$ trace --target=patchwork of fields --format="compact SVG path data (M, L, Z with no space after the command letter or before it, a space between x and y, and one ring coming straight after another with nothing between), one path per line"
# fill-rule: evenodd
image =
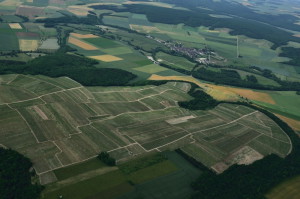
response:
M221 172L233 163L247 164L268 154L273 153L283 157L291 151L291 145L288 136L271 120L263 114L243 106L221 104L213 110L205 111L189 111L178 107L177 102L192 99L187 93L191 84L174 82L159 86L127 87L84 87L69 78L58 78L54 79L41 76L5 75L0 77L0 90L2 94L0 98L0 135L1 145L15 149L24 154L32 160L42 183L46 184L57 180L53 170L93 158L101 151L108 151L119 163L130 159L140 154L144 154L149 152L180 148L217 172Z
M144 79L148 78L152 74L163 74L178 75L179 73L164 67L155 64L144 55L127 45L117 41L99 36L88 34L71 33L68 42L70 46L77 49L77 52L86 56L90 58L98 60L100 62L99 67L112 68L118 68L129 71L139 76L140 79Z
M56 30L53 28L47 28L43 27L43 25L35 23L27 22L29 23L0 23L0 41L1 45L0 47L0 51L10 51L14 50L27 51L35 51L39 49L42 50L57 50L59 47L56 36ZM16 17L15 15L11 17Z
M300 77L296 70L298 69L292 66L281 63L289 59L282 57L278 57L280 50L271 50L272 43L265 40L260 40L254 39L240 35L238 36L239 44L239 53L242 57L242 59L236 59L237 45L237 36L233 36L228 33L230 29L221 29L211 30L206 27L191 27L180 24L173 25L169 24L153 23L149 22L146 16L142 14L136 14L121 12L116 12L103 18L103 22L108 25L118 26L125 28L129 28L136 31L148 34L161 39L168 40L174 40L179 42L186 46L191 46L201 48L208 47L215 50L220 55L226 58L226 65L247 66L254 65L272 70L279 76L285 79L293 80Z

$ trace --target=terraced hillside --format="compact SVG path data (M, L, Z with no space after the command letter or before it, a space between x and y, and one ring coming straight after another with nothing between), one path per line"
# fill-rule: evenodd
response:
M191 98L187 93L190 88L190 84L181 82L170 82L164 85L158 86L128 87L84 87L78 83L66 77L54 79L42 76L6 75L0 77L0 144L14 149L24 154L32 160L36 171L43 185L57 180L53 170L93 158L101 151L108 151L119 163L149 152L180 148L207 166L218 172L222 172L233 164L248 164L268 154L273 153L283 157L291 151L291 144L288 136L278 127L276 123L260 112L243 106L228 104L221 104L214 109L207 111L190 111L179 107L176 102L190 100Z

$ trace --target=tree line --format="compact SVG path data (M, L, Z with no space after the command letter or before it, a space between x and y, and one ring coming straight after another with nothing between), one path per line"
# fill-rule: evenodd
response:
M119 69L109 68L98 68L94 66L99 63L95 60L84 57L57 52L57 53L39 57L30 61L25 64L23 63L9 62L4 62L0 64L0 74L8 74L19 73L17 74L43 75L51 77L59 77L66 76L80 83L85 86L120 86L128 84L132 80L137 77L136 75L127 71Z

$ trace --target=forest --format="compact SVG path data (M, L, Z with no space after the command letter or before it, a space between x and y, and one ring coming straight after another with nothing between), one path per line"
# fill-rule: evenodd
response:
M99 24L98 17L92 14L88 14L87 17L78 17L74 15L71 16L67 15L63 16L63 17L54 18L50 18L38 19L34 21L37 23L44 23L44 26L47 27L53 27L58 24L61 23L79 24L92 25L94 25Z
M202 1L196 0L188 0L184 1L180 0L160 0L163 2L173 4L193 10L201 10L202 8L206 8L210 9L212 14L222 14L232 16L232 15L237 16L243 18L250 19L283 28L298 31L300 31L300 27L296 23L298 20L298 18L294 16L286 14L275 15L258 13L254 11L250 8L239 3L234 3L226 1L200 0ZM138 1L134 0L132 1Z
M291 65L297 66L300 67L300 55L299 57L300 52L300 48L286 47L281 48L282 52L278 55L282 57L287 57L291 59L290 61L284 62L285 63Z
M42 75L53 77L59 77L66 76L80 83L85 86L120 86L125 85L136 77L134 74L124 70L111 68L98 68L94 66L99 63L94 60L87 58L58 52L58 53L48 55L39 57L24 64L0 64L0 74L11 74L15 73L19 74Z
M17 152L10 149L5 149L0 146L0 199L34 199L38 198L43 188L42 186L36 184L32 184L31 177L35 174L29 171L32 167L32 164L30 160Z
M251 88L258 89L270 89L273 87L268 87L268 88L258 83L256 77L253 75L249 75L244 81L239 74L239 73L234 70L221 69L220 72L216 72L209 70L205 68L201 68L199 69L194 71L192 75L193 75L193 77L207 81L213 82L217 84L223 84L241 87Z

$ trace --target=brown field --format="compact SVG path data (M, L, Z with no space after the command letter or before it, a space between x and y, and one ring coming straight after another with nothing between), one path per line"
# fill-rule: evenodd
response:
M300 121L289 118L278 114L275 115L277 116L284 121L295 130L298 131L300 131Z
M81 39L92 38L98 38L100 37L92 34L84 34L74 33L70 33L71 36L74 37Z
M85 50L98 50L98 48L94 46L80 40L73 37L69 37L69 38L68 42L81 48Z
M25 37L38 38L39 36L39 34L38 33L26 32L18 32L16 33L17 37Z
M19 44L21 52L22 51L33 51L37 50L37 49L39 45L38 40L31 40L19 39Z
M108 62L119 61L124 59L115 56L109 55L100 55L98 56L89 56L89 58L95 59L101 61Z
M68 9L67 10L72 13L79 16L85 16L89 13L88 12L93 10L93 9L86 6L81 6L81 5L79 6L68 6Z
M16 11L16 14L26 16L32 19L33 18L36 16L42 15L44 12L44 8L37 7L31 6L25 6L21 5L23 6L18 7Z
M151 80L174 80L192 82L205 89L207 93L214 97L215 99L220 100L225 100L232 101L237 100L241 97L243 97L251 100L255 100L272 104L275 104L275 102L269 94L255 91L248 89L244 89L225 86L220 86L211 84L203 83L196 79L190 76L165 76L153 75L148 79Z
M13 29L22 29L22 26L18 23L9 23L10 28Z

